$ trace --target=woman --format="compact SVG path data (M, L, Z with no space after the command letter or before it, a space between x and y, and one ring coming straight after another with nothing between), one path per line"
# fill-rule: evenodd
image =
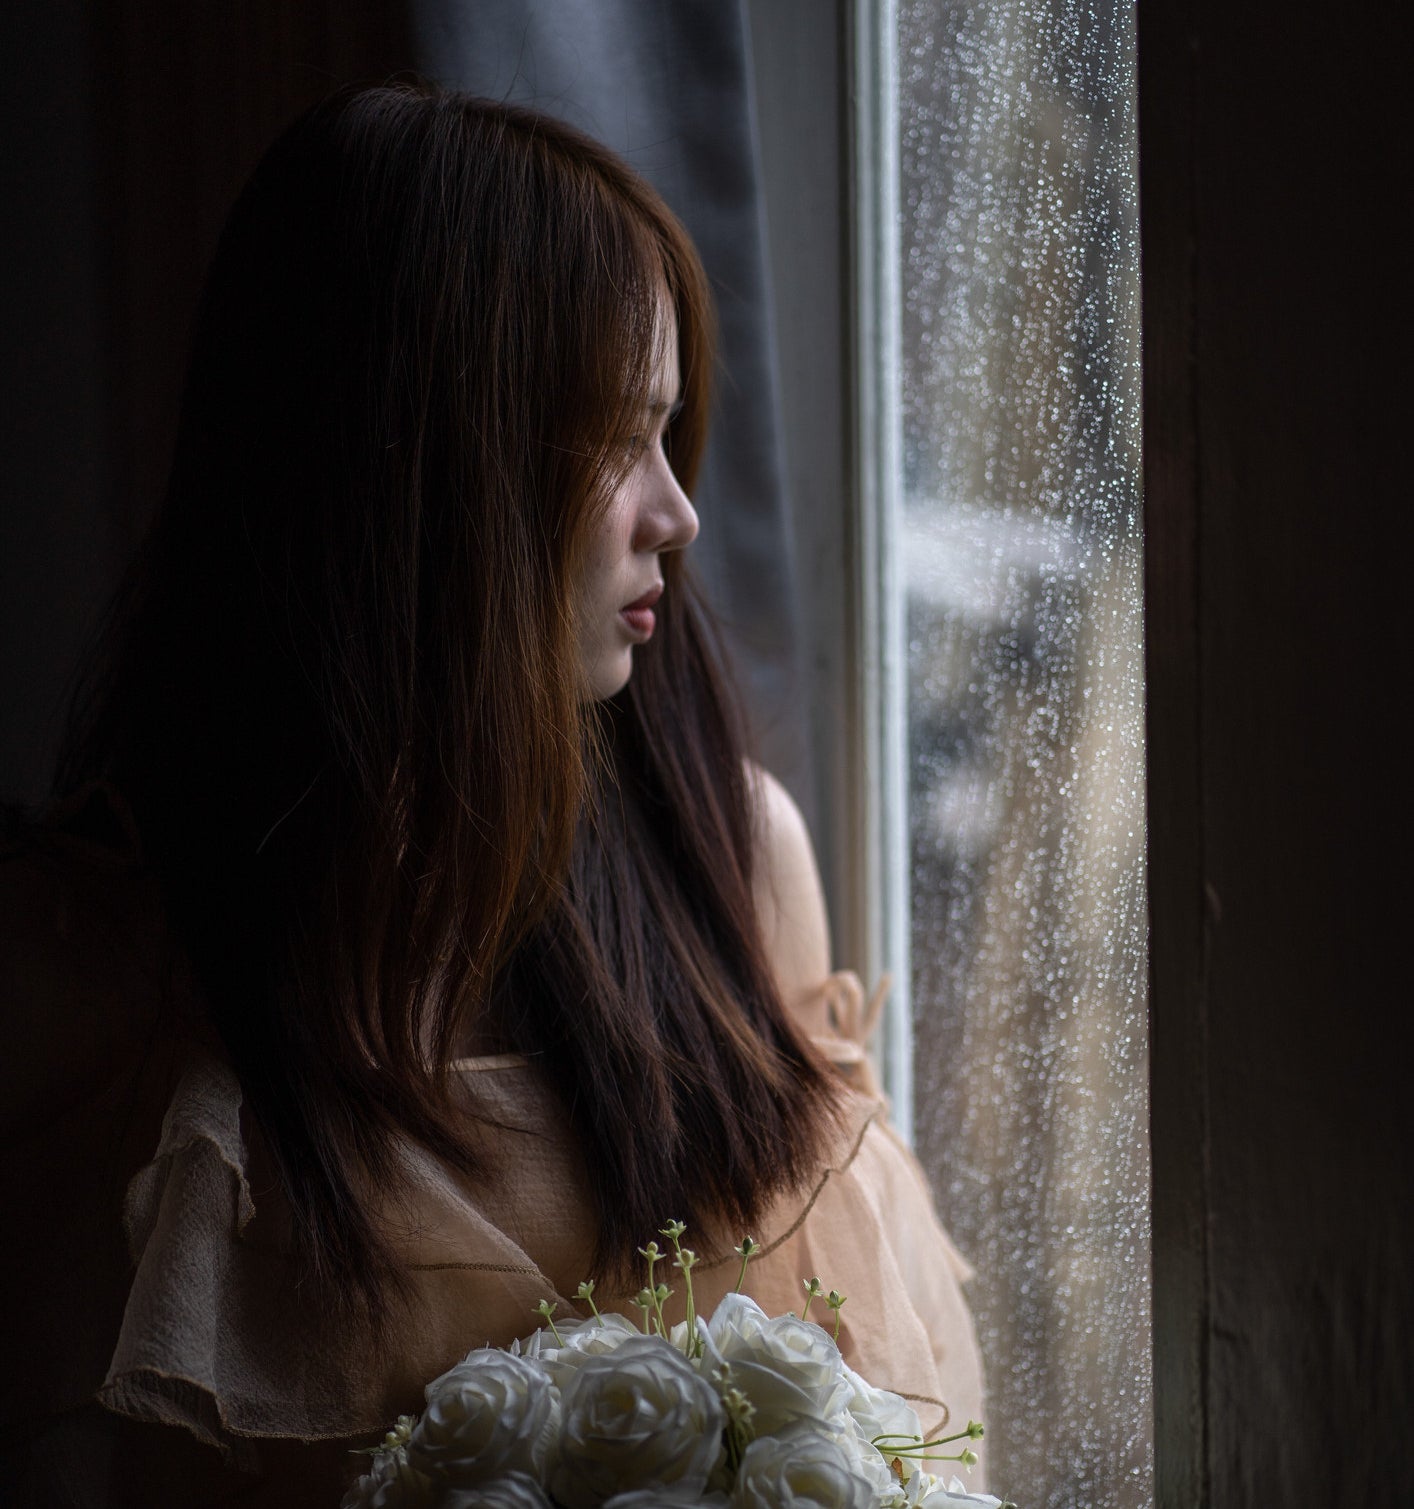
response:
M750 1288L766 1308L784 1312L813 1274L848 1293L843 1350L867 1377L916 1397L926 1424L977 1412L978 1370L955 1257L866 1083L858 983L831 974L823 904L806 830L780 786L748 764L728 683L681 554L698 529L688 496L705 435L712 356L708 291L691 243L655 194L607 151L548 118L428 88L346 91L304 117L267 155L235 208L212 269L195 338L169 494L74 719L50 821L17 837L5 866L10 997L30 999L15 1060L29 1066L14 1105L25 1226L11 1243L33 1302L17 1321L24 1376L7 1380L6 1416L46 1422L19 1453L33 1502L313 1501L349 1476L348 1454L469 1347L525 1334L547 1294L566 1307L584 1277L621 1310L641 1281L635 1249L670 1216L689 1222L707 1304L736 1280L730 1246L749 1230L765 1242Z

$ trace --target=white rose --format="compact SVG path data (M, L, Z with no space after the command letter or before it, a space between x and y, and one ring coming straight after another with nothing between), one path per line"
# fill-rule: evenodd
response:
M559 1398L549 1375L537 1362L490 1348L476 1350L426 1388L427 1407L407 1443L408 1460L414 1468L448 1485L474 1487L514 1471L540 1477L558 1426Z
M873 1470L843 1438L806 1420L785 1427L779 1434L759 1437L744 1452L731 1502L732 1509L874 1509L891 1488L890 1475L880 1460Z
M730 1373L725 1385L738 1387L757 1410L751 1427L757 1435L773 1433L794 1419L812 1420L831 1429L843 1426L852 1392L838 1348L823 1328L789 1314L768 1320L756 1307L733 1306L719 1326L722 1303L708 1330Z
M712 1365L721 1361L707 1323L701 1316L695 1316L691 1334L686 1321L679 1322L670 1329L668 1339L671 1345L685 1355L689 1355L689 1336L694 1337L699 1345L699 1360L706 1360L707 1366L704 1371L710 1371Z
M643 1333L624 1316L610 1313L597 1318L556 1324L560 1340L547 1326L525 1340L514 1342L511 1347L512 1354L538 1360L548 1371L557 1388L563 1392L580 1365L591 1356L603 1355L616 1350L625 1341Z
M940 1478L932 1478L929 1490L916 1502L930 1509L1000 1509L1002 1501L989 1494L973 1494L968 1492L964 1484L954 1476L945 1486Z
M550 1482L551 1493L569 1509L594 1509L616 1493L654 1486L701 1495L721 1452L724 1412L715 1391L680 1352L660 1338L640 1335L623 1341L613 1352L583 1361L565 1391L558 1458Z
M709 1493L705 1497L675 1489L669 1490L656 1487L650 1487L616 1495L604 1504L603 1509L729 1509L729 1500L721 1494Z
M735 1339L748 1341L759 1333L769 1322L769 1318L757 1303L747 1295L733 1292L726 1295L719 1302L706 1329L719 1350Z
M892 1469L893 1458L882 1454L852 1415L847 1413L840 1428L831 1433L843 1452L855 1462L857 1470L876 1484L881 1494L887 1498L903 1485ZM912 1471L917 1465L905 1462L904 1467Z
M894 1498L890 1501L889 1509L917 1509L927 1501L930 1494L941 1491L941 1480L916 1465L905 1484L900 1484ZM935 1500L935 1508L941 1501Z
M537 1480L519 1472L504 1475L472 1488L446 1488L436 1500L435 1509L554 1509Z
M394 1450L381 1452L374 1457L370 1470L349 1489L341 1502L341 1509L433 1509L438 1489L432 1480L409 1465L404 1446Z
M873 1386L846 1365L843 1370L850 1389L847 1406L864 1437L872 1442L876 1437L891 1437L893 1441L878 1448L886 1460L892 1460L894 1454L889 1447L900 1445L899 1437L907 1437L922 1442L921 1424L915 1410L899 1395ZM905 1479L916 1471L916 1461L904 1456L901 1460Z

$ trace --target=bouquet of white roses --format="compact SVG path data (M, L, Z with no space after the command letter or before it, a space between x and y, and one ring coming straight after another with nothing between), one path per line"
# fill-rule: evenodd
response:
M976 1422L954 1435L925 1441L916 1412L899 1396L872 1386L846 1365L836 1343L843 1297L810 1279L801 1313L770 1318L740 1290L755 1244L749 1237L736 1250L743 1263L736 1288L706 1321L694 1311L691 1271L697 1257L681 1244L682 1223L663 1228L685 1286L686 1320L669 1327L663 1311L671 1292L653 1272L670 1254L648 1243L649 1284L637 1296L642 1324L595 1309L592 1282L579 1287L592 1317L558 1325L548 1302L540 1306L546 1325L508 1349L477 1349L426 1388L426 1409L419 1419L403 1416L372 1455L371 1468L345 1496L344 1509L804 1509L999 1509L997 1498L967 1494L956 1477L946 1483L923 1468L924 1461L976 1462L968 1444L983 1434ZM815 1301L835 1315L834 1336L807 1318Z

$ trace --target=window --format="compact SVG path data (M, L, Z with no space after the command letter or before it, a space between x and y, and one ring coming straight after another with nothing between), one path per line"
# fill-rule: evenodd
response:
M898 1119L909 1124L947 1222L978 1273L970 1291L987 1366L990 1486L1033 1505L1138 1506L1152 1501L1139 409L1139 325L1133 7L1016 0L981 6L941 0L857 7L857 267L860 274L862 628L876 806L867 824L878 881L875 945L898 979L884 1061Z

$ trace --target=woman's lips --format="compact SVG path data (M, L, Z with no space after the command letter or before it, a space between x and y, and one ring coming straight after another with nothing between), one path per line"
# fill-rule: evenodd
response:
M620 610L620 616L636 639L643 641L648 640L654 632L656 620L653 608L661 596L663 588L660 583Z

